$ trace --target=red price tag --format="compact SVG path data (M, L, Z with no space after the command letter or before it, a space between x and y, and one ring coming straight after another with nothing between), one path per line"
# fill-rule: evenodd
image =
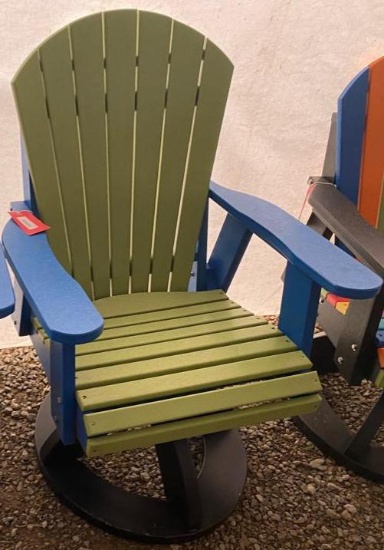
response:
M28 235L33 235L47 230L49 227L36 217L29 211L10 211L9 213L11 217L18 226Z

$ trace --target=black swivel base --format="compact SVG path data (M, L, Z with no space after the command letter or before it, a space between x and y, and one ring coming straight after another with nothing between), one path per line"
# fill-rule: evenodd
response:
M384 483L384 447L371 443L384 420L384 393L381 394L366 418L362 422L360 429L356 432L351 431L344 420L338 416L324 397L320 406L316 412L298 417L295 421L300 430L325 454L331 456L339 464L344 465L359 475L378 482ZM330 370L334 373L333 362L334 349L325 337L317 340L312 361L321 374L326 372L326 364L330 365Z
M232 512L240 499L246 479L247 469L245 451L237 429L205 436L204 441L205 454L201 470L197 476L188 442L184 440L156 446L166 499L154 498L127 492L103 479L90 470L81 458L78 445L63 447L58 438L56 429L50 413L50 399L48 395L41 405L36 424L35 444L40 468L48 484L61 500L77 513L106 530L120 536L147 542L170 543L192 540L209 532L225 520Z

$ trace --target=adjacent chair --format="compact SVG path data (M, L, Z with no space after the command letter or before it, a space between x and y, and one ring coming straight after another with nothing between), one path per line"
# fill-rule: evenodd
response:
M143 11L121 10L91 15L72 23L46 40L27 58L12 82L24 145L24 202L12 203L15 211L30 210L50 226L49 231L29 237L10 219L3 233L4 249L17 281L16 322L20 334L30 334L50 383L50 395L43 401L36 423L36 447L41 471L53 490L78 513L116 534L149 541L168 542L190 540L214 528L230 514L240 498L246 476L246 458L237 427L315 411L321 400L319 378L308 359L321 287L354 299L371 299L381 289L381 278L280 209L260 199L209 182L232 73L232 64L222 52L201 34L168 17ZM226 293L252 235L261 237L288 260L279 329L230 300ZM95 474L85 458L155 445L166 498L152 498L127 492ZM208 198L228 213L213 250L207 261ZM196 472L189 439L203 436L204 460Z
M382 277L384 273L384 214L383 199L384 147L384 58L380 58L358 74L345 89L339 99L337 113L332 118L330 135L322 177L310 179L313 185L309 198L313 211L307 224L328 238L335 236L337 243ZM319 311L319 322L325 333L315 340L312 358L318 370L326 371L335 366L350 385L358 385L365 379L371 380L378 388L384 388L384 289L375 298L359 301L349 300L344 296L323 291ZM322 449L358 473L379 481L384 482L384 447L376 443L374 439L384 419L384 397L382 393L367 416L361 419L361 427L354 433L324 398L317 413L301 416L301 425L307 435Z

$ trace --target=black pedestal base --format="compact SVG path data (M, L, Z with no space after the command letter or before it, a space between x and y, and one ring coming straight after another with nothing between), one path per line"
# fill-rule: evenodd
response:
M80 458L79 446L63 446L59 440L50 412L50 400L48 395L41 406L37 419L35 441L40 468L47 482L60 499L77 513L106 530L121 536L147 542L170 543L191 540L211 531L231 514L240 499L246 479L247 467L244 448L238 432L234 430L209 435L204 438L205 453L202 469L197 477L194 471L192 459L187 441L182 441L160 445L157 449L167 500L148 497L127 492L94 474Z

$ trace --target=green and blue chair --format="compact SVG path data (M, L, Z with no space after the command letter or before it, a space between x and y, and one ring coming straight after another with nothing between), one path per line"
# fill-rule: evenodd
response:
M47 232L29 237L10 219L3 233L3 247L16 279L16 322L19 334L30 334L52 389L42 404L37 420L35 441L40 468L53 491L78 513L116 534L148 541L170 542L190 540L213 529L235 509L246 479L246 458L238 427L315 411L321 402L319 378L309 359L321 288L355 299L370 299L380 291L382 278L271 203L209 182L233 69L225 54L200 33L164 15L134 10L120 10L90 15L65 27L33 50L12 81L24 150L24 201L13 203L13 210L30 210L51 227ZM252 235L257 235L288 260L278 329L238 305L226 293ZM130 494L95 474L85 458L152 446L156 448L166 499ZM207 256L208 206L212 200L228 214L211 253ZM190 439L203 437L204 457L200 471L195 470Z

